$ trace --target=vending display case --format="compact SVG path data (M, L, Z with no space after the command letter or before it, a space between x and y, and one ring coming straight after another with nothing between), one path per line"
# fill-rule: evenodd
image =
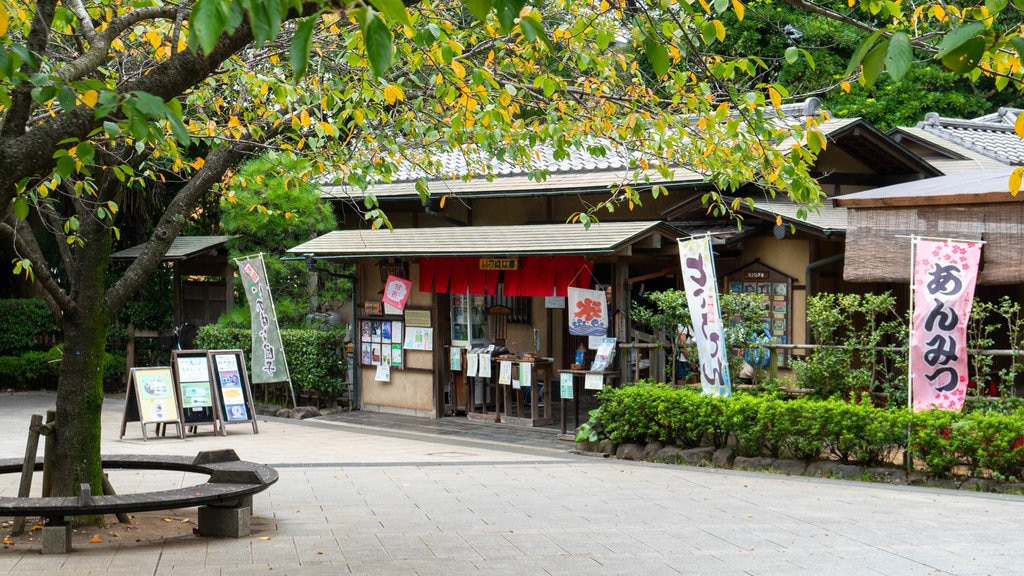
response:
M453 294L451 298L452 346L459 347L480 347L489 344L486 310L486 296L473 296L466 294Z

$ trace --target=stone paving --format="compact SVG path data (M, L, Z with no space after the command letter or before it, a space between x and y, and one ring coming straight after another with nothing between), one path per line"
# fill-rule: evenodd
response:
M213 435L209 427L195 435L142 438L140 424L129 423L124 440L119 438L124 401L108 398L103 410L104 453L187 454L232 447L242 459L273 465L282 474L279 482L254 498L253 534L245 538L202 538L189 535L152 541L78 546L68 555L42 555L39 548L21 544L0 548L0 575L122 575L350 574L697 575L999 575L1024 573L1024 538L1020 529L1024 498L1010 496L621 461L572 454L573 443L558 440L554 432L481 423L458 417L432 421L391 415L355 412L302 421L260 417L258 435L247 425L229 425L227 437ZM23 457L29 417L53 406L53 393L0 394L0 457ZM197 481L181 473L112 471L111 480L118 492L176 487ZM0 495L16 495L17 476L0 477ZM195 515L195 509L173 511L173 516Z

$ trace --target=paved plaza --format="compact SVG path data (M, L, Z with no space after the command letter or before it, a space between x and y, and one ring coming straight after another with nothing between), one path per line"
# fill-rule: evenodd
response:
M205 538L188 534L143 541L117 535L117 524L110 526L102 544L79 544L67 555L43 555L38 541L0 547L0 575L148 575L361 574L384 575L757 575L1000 575L1024 573L1024 498L1009 496L631 462L572 454L573 443L558 440L554 431L525 429L452 418L435 421L356 411L303 421L260 417L257 435L249 424L228 425L228 436L218 436L201 427L196 435L142 438L140 423L129 423L123 440L119 436L125 402L110 398L104 404L104 454L193 454L231 447L242 459L268 464L280 471L280 482L254 497L253 534L244 538ZM30 416L53 406L53 393L0 394L0 457L23 457ZM118 493L176 488L205 480L182 473L111 471L111 481ZM191 527L195 508L153 514ZM17 495L18 475L0 476L0 496Z

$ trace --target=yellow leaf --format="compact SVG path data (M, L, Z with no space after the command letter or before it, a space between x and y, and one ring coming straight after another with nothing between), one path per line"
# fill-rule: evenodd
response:
M1020 138L1024 138L1024 114L1018 114L1015 124L1014 128L1015 132Z
M780 109L782 104L781 97L780 93L773 87L769 85L768 89L769 97L771 101L774 108Z
M841 89L845 92L849 94L851 90L851 86L849 82L845 81L842 81L840 85Z
M153 30L150 30L145 33L145 38L150 44L153 48L157 48L161 46L162 40L159 34Z
M330 124L325 121L321 121L318 125L324 133L330 136L334 136L335 134L334 128Z
M89 540L89 543L100 543L104 541L100 538L98 537L94 537Z
M240 127L241 125L240 121L237 116L233 115L229 117L228 126L231 127Z
M299 116L300 123L303 128L309 128L311 124L311 120L307 110L302 110Z
M439 208L442 209L444 208L446 201L447 196L442 196L439 203Z
M164 518L161 520L168 523L173 522L173 519L169 518Z
M0 3L0 36L5 36L8 30L9 24L9 16L7 7L5 3Z
M97 90L89 90L81 95L82 102L87 106L91 108L94 107L98 100L98 96L99 94Z
M388 105L393 105L396 101L400 101L404 100L404 95L402 89L398 86L390 85L384 88L383 93L385 100Z
M1016 197L1020 190L1022 183L1022 177L1024 177L1024 167L1017 167L1011 173L1009 181L1009 190L1012 196Z
M732 0L732 6L738 20L741 21L743 20L745 12L745 8L743 4L738 0Z
M856 0L848 0L847 3L847 4L849 8L853 8L856 4Z
M725 40L726 34L726 30L724 24L719 20L716 19L712 21L716 31L716 39L720 42Z
M461 79L465 78L466 72L464 66L454 59L450 64L450 66L453 71L458 78Z
M190 166L197 170L201 169L204 166L205 162L204 158L200 157L197 157L190 165Z
M13 545L14 543L14 541L8 538L6 538L1 541L4 545Z

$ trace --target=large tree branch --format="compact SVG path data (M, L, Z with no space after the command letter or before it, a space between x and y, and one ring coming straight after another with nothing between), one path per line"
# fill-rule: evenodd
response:
M23 134L34 105L31 95L33 87L31 83L26 82L11 91L11 105L4 118L3 123L0 127L0 138L12 138ZM37 54L45 54L48 44L57 0L43 0L36 3L36 10L26 43L26 48L30 51ZM22 65L21 72L29 75L33 72L28 62Z

